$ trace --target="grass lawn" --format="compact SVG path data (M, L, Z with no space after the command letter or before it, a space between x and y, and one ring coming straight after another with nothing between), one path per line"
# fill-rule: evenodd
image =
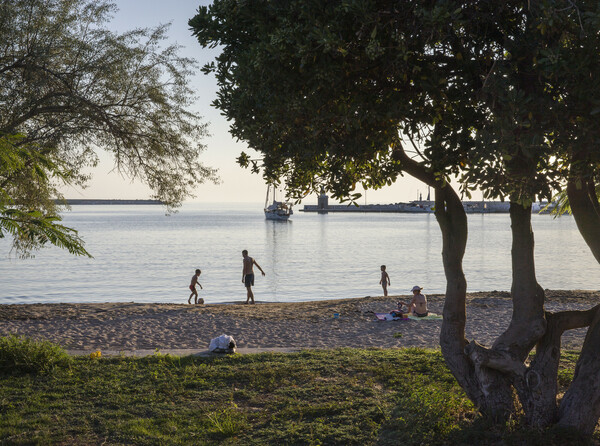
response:
M584 445L586 441L554 432L532 432L520 426L518 419L500 427L491 426L481 419L446 367L439 351L416 349L391 350L365 349L314 350L291 354L233 355L213 358L179 357L158 354L143 358L122 357L110 358L75 357L60 361L54 366L29 370L16 367L2 356L0 344L0 440L0 444L133 444L179 445L414 445L471 444ZM564 353L559 379L564 387L570 382L577 357L575 353Z

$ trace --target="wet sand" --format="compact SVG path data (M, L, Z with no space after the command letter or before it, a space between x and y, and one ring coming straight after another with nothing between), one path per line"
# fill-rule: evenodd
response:
M408 301L409 296L370 297L291 303L259 303L253 306L241 303L196 305L149 303L107 303L0 305L0 336L14 334L52 341L73 353L96 351L130 354L147 354L156 351L188 354L207 350L211 339L222 334L233 336L241 352L264 351L290 351L308 348L326 349L342 347L368 348L372 347L391 348L414 347L439 348L440 320L377 321L374 314L394 310L398 300ZM489 346L508 325L512 311L512 303L507 292L491 291L468 294L466 338ZM553 312L568 310L585 310L600 303L600 291L583 291L579 290L557 291L546 290L546 310ZM587 329L566 331L562 339L563 348L580 349ZM442 315L444 295L427 295L430 311ZM334 313L339 313L339 318L334 318Z

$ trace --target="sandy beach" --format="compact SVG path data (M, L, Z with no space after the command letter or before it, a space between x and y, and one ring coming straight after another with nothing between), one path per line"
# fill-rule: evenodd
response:
M245 305L241 303L196 305L151 303L103 303L0 305L0 336L15 334L56 342L75 355L97 350L111 354L146 354L156 351L185 354L206 351L212 338L225 334L233 336L241 352L266 351L290 351L308 348L327 349L341 347L368 348L372 347L391 348L414 347L439 348L440 320L377 321L374 314L388 312L395 309L397 300L407 300L409 296L368 297L360 298L292 303L259 303L255 305ZM508 292L491 291L468 294L466 338L488 345L508 326L512 310L512 304ZM600 302L600 291L547 291L546 311L554 312L568 310L585 310ZM567 331L562 338L563 348L576 349L581 348L587 329ZM427 295L430 311L441 315L444 301L444 295ZM334 313L339 313L339 318L334 318Z

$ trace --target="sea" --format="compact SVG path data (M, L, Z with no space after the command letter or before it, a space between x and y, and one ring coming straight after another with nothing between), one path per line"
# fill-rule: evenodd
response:
M261 204L207 203L186 203L174 214L166 215L163 207L155 205L77 205L63 215L64 224L78 230L93 258L77 257L55 247L43 248L32 258L16 258L7 239L0 239L0 304L111 302L142 302L187 303L190 281L197 267L202 271L199 281L204 288L198 291L208 304L245 301L246 292L242 280L242 250L246 249L267 274L263 278L257 269L254 290L257 302L292 302L382 295L380 265L386 265L391 281L389 294L407 296L414 285L422 286L425 294L443 293L446 285L441 256L441 233L433 214L338 213L321 214L300 212L297 207L290 221L265 221ZM536 242L535 257L538 282L546 289L600 289L600 266L589 251L570 216L532 215L532 224ZM468 216L469 236L464 265L469 291L511 290L511 236L509 214L473 214Z

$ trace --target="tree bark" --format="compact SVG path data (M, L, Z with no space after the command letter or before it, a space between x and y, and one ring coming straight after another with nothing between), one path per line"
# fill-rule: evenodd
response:
M578 228L586 243L589 247L597 261L600 262L600 213L598 210L600 208L593 181L577 175L572 175L567 184L567 193L572 213Z
M536 347L536 354L529 368L526 372L521 382L517 381L516 385L525 415L525 420L528 425L537 428L545 428L556 422L558 418L558 409L556 401L558 386L558 370L560 358L561 336L566 330L585 327L590 325L600 305L586 311L568 311L557 313L546 313L547 327L546 332L539 342Z
M559 410L559 426L573 428L587 435L592 435L600 417L600 354L600 314L599 307L595 307L595 314L585 339L581 354L576 367L573 381L561 402Z
M598 199L598 195L596 191L596 186L593 181L591 181L591 180L587 182L587 192L593 207L596 214L600 216L600 202Z
M535 408L535 402L530 396L528 378L529 371L524 363L529 353L546 331L546 323L543 306L544 302L544 292L537 282L535 274L534 249L534 237L531 225L531 205L526 207L514 202L510 202L510 212L512 236L512 281L511 294L513 305L513 311L511 321L506 331L496 341L490 351L472 343L467 352L474 363L481 367L491 368L503 374L503 378L514 386L519 394L527 419Z
M546 332L546 321L543 307L544 301L544 292L537 282L535 274L534 251L534 238L531 226L531 206L526 207L511 201L510 208L512 239L512 264L513 278L511 292L513 304L513 313L509 327L496 341L490 350L472 341L464 351L475 365L481 384L486 383L492 370L500 376L491 381L505 393L512 385L517 389L527 418L534 409L536 401L532 399L528 380L530 371L524 363L529 353ZM487 370L487 376L483 376L483 370Z
M511 294L513 305L513 312L509 327L496 341L492 347L496 350L506 351L521 361L526 359L529 353L544 334L546 329L546 322L543 308L545 296L543 290L536 280L534 254L534 236L531 226L531 205L526 207L514 202L510 202L510 212L512 236L512 281Z
M598 352L600 348L600 310L597 310L586 336L580 357L577 363L573 381L561 402L559 410L559 426L574 428L585 434L592 435L600 417L600 356ZM567 193L571 210L580 233L589 247L597 261L600 262L600 204L596 193L594 179L594 170L586 161L580 153L575 153L571 162L570 176L567 185Z
M447 284L440 337L440 344L443 355L448 366L471 400L475 402L484 415L495 420L505 420L514 410L513 396L508 383L502 374L492 369L471 363L465 353L468 343L465 338L464 330L466 319L466 293L467 285L462 266L467 239L467 218L461 201L456 192L448 185L436 188L436 204L435 215L442 232L443 246L442 255Z

